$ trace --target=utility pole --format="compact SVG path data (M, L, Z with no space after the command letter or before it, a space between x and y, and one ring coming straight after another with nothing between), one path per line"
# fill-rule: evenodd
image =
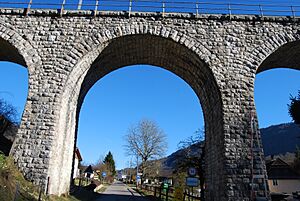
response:
M132 158L131 156L130 162L130 166L129 170L130 176L130 184L132 180Z
M136 176L136 188L138 188L138 153L137 155L137 166L136 173L137 171Z

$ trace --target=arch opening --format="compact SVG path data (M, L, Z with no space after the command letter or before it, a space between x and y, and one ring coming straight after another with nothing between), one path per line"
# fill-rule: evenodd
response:
M77 147L80 149L86 165L93 164L102 156L102 161L107 153L111 151L114 157L118 170L128 167L136 161L135 157L132 158L125 154L124 145L125 145L124 138L129 128L142 120L154 121L164 132L167 136L168 151L165 154L166 157L177 150L179 142L195 135L194 133L199 129L203 129L203 117L199 100L189 85L177 76L170 72L159 67L146 65L135 65L121 68L110 73L101 79L90 89L85 98L80 112L78 133L77 138ZM156 174L146 171L151 177ZM162 169L157 169L160 174Z
M274 171L278 171L274 165L279 161L286 164L285 171L297 171L293 169L293 154L296 150L296 145L300 146L300 141L297 137L300 130L295 124L291 123L291 118L288 113L288 104L290 104L290 96L296 96L300 88L300 84L299 80L300 76L300 56L300 41L293 41L282 45L270 54L260 65L257 69L254 86L254 97L261 138L268 177L268 184L271 195L271 198L274 193L291 193L300 187L300 183L286 182L288 175L284 174L279 178L274 173Z
M25 104L27 99L28 93L28 71L24 57L20 53L17 48L8 41L0 37L0 68L2 77L0 81L0 96L1 102L3 107L1 113L1 134L0 146L1 150L5 155L9 155L14 141L16 137L21 121L23 113L25 109Z
M1 38L0 39L0 61L7 61L19 64L22 66L26 67L26 63L24 58L23 57L19 52L16 47L15 47L7 41Z
M71 167L72 159L77 133L79 113L86 94L95 83L106 75L118 69L126 66L146 64L147 65L157 66L167 70L173 73L182 79L193 89L201 104L203 111L205 126L207 162L206 169L206 191L216 191L221 187L220 183L225 183L225 174L221 175L225 171L220 162L217 155L224 153L223 120L221 95L214 76L211 69L199 58L201 57L183 45L169 39L157 36L147 35L131 35L129 36L123 36L109 41L104 47L95 50L90 53L90 57L86 57L86 59L79 62L78 66L81 66L81 72L74 70L73 82L69 82L75 87L69 86L64 93L68 95L68 99L62 101L68 103L68 107L64 108L66 112L62 112L60 128L66 134L62 139L72 138L71 142L73 149L67 149L61 150L65 159L68 158L69 167ZM64 192L65 188L69 186L69 181L71 169L65 177L61 177L60 184L64 183L64 185L60 185L59 189L52 189L52 191L59 192ZM59 170L54 166L52 176L58 175ZM60 160L60 163L65 162L67 160ZM216 194L212 196L220 196Z

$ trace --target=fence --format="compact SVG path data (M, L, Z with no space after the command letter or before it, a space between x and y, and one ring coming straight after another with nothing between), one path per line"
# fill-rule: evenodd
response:
M267 16L290 16L295 18L300 16L300 2L286 4L284 1L273 1L267 0L261 1L262 3L258 3L260 1L248 0L233 0L225 2L214 0L204 1L206 0L127 0L51 0L0 0L0 7L5 8L23 8L28 10L33 9L49 9L72 10L93 10L94 12L103 11L117 11L138 12L153 12L172 13L194 13L195 15L206 14L226 14L230 15L237 14Z
M31 196L32 191L31 193L27 192L27 194L24 194L24 189L21 188L19 183L16 183L16 189L14 195L13 201L22 200L34 200L37 198L32 194ZM45 185L39 184L41 185L39 185L33 189L30 190L34 190L38 193L37 197L38 196L37 200L40 201L46 196L45 189ZM23 190L23 194L22 192Z
M143 184L142 189L151 194L153 194L153 196L160 199L161 200L168 201L172 201L174 198L174 188L170 187L171 188L164 188L160 186L156 185L144 185ZM192 195L192 194L187 191L186 190L183 194L183 201L195 201L200 200L200 197Z

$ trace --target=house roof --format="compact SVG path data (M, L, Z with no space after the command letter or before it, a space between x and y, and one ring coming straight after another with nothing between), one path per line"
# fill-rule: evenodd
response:
M75 157L80 161L82 161L82 157L78 147L76 147L75 152Z
M91 165L90 165L85 169L84 173L91 173L92 174L94 172Z
M300 179L300 175L292 169L293 168L281 159L279 158L275 158L277 159L267 162L266 164L268 176L269 179Z

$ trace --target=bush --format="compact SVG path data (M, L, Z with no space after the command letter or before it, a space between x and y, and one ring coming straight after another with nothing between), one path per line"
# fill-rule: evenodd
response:
M175 187L174 194L174 201L182 201L184 196L184 192L183 187L179 186L177 187Z

